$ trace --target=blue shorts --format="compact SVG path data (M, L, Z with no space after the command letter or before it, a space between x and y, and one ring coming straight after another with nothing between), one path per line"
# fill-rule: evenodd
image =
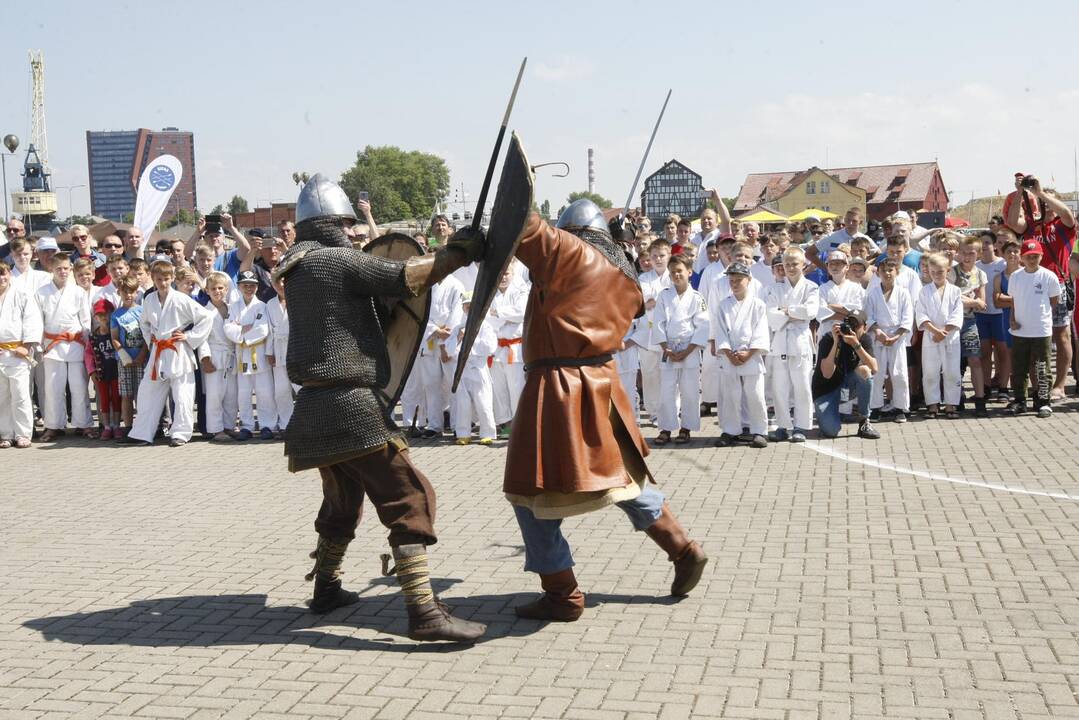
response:
M960 331L961 358L980 357L980 337L977 323L974 318L965 318Z
M978 332L982 341L1004 341L1006 337L1004 319L1003 313L990 314L986 313L975 313Z

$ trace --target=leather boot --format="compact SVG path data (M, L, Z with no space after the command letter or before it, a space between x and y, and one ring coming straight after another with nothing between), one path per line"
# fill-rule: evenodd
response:
M409 621L408 638L417 641L436 641L473 642L481 637L487 628L484 624L464 620L453 616L447 607L436 598L430 584L426 548L423 544L410 544L392 548L396 574L404 595Z
M315 565L305 579L315 581L314 594L309 604L309 611L316 614L324 614L337 608L357 603L360 599L357 593L344 590L340 578L342 561L350 540L346 538L329 538L320 535L316 550L309 555L315 560Z
M675 576L671 586L671 596L685 596L698 584L708 559L698 543L689 538L686 532L670 510L668 505L664 504L661 515L654 524L645 530L646 534L662 549L667 552L669 560L674 564Z
M515 614L521 618L561 622L574 622L582 615L584 608L584 595L579 588L572 567L553 574L540 574L542 587L545 592L534 602L515 607Z

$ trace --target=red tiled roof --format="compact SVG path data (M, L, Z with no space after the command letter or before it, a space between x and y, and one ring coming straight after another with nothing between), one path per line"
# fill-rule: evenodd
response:
M843 182L866 190L868 205L897 200L891 196L898 189L898 201L903 202L922 201L927 197L935 174L939 169L936 161L911 164L827 169L823 171L838 178ZM808 171L800 172L754 173L747 176L735 203L734 211L738 212L755 207L766 200L774 200L800 181ZM763 197L767 189L767 198Z

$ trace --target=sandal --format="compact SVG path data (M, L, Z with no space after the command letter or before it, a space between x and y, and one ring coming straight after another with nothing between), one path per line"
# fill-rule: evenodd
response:
M954 409L945 411L944 416L948 419L958 419L960 416L958 411Z
M12 447L12 442L7 439L0 439L0 449L8 449Z
M686 429L680 429L678 436L674 440L675 443L680 444L687 444L690 440L690 431Z
M15 439L15 444L14 444L17 449L25 449L31 447L31 439L24 437L20 437Z
M90 440L97 440L100 436L97 430L91 428L82 429L78 434L84 438Z
M927 419L937 419L939 412L938 407L935 406L927 408L926 415Z
M671 433L668 431L661 431L658 436L654 439L653 444L656 446L663 446L667 444L671 441Z
M40 438L40 442L52 442L64 434L63 431L56 430L52 429L47 429Z

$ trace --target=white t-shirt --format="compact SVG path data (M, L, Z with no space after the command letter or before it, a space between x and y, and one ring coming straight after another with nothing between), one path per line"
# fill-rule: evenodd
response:
M1001 314L1002 310L994 305L993 292L995 277L1003 271L1006 263L1002 258L999 258L991 263L986 263L982 261L977 261L976 266L984 272L987 280L985 296L986 309L977 313L979 314Z
M871 251L880 251L880 249L872 238L862 233L858 232L853 236L849 234L845 227L841 227L840 229L818 240L815 244L822 260L826 259L828 254L843 244L850 244L854 237L861 237L869 240L870 247Z
M1061 287L1054 272L1041 267L1031 274L1021 267L1009 276L1008 293L1013 299L1012 316L1020 326L1011 330L1012 336L1031 338L1050 337L1052 333L1052 309L1050 299L1061 295Z

